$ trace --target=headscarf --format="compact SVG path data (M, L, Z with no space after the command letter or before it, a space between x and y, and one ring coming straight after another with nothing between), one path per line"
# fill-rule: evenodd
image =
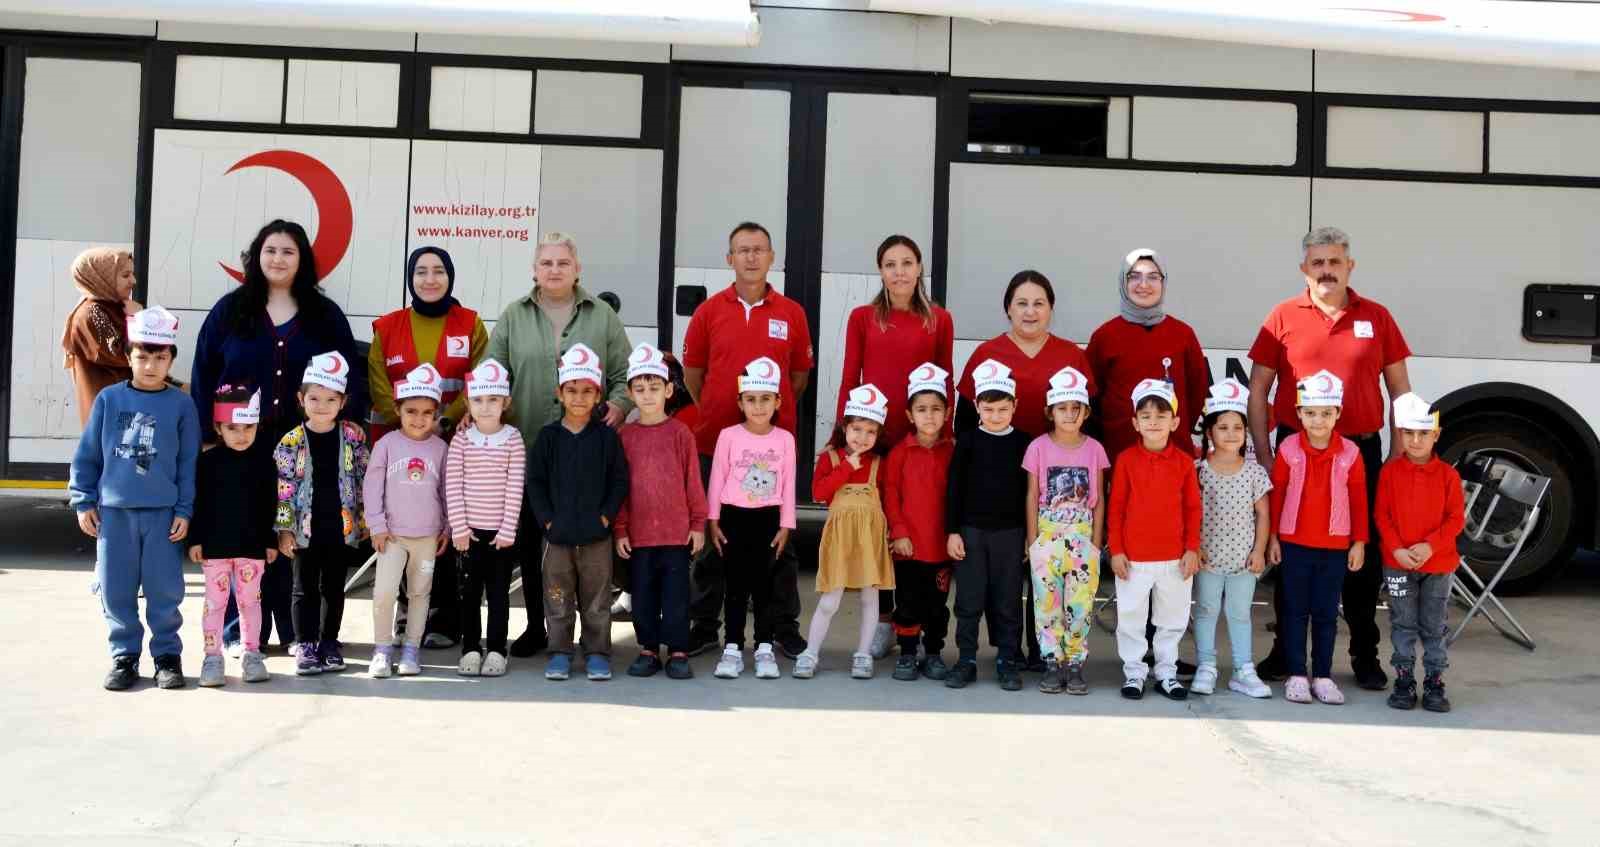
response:
M417 313L426 317L444 317L452 307L460 304L453 296L455 270L452 258L445 249L435 246L422 246L412 251L406 263L406 283L411 299L410 305ZM414 275L417 263L422 256L430 253L439 257L449 282L445 295L437 302L426 302L419 297L414 286Z
M1128 321L1143 326L1153 326L1165 319L1164 304L1166 285L1170 283L1163 261L1155 251L1140 247L1127 254L1122 261L1122 267L1117 280L1117 289L1119 293L1121 316ZM1161 298L1153 307L1141 307L1134 303L1128 291L1127 276L1137 262L1146 258L1155 263L1164 278Z
M120 331L123 312L123 301L117 289L117 278L124 262L132 265L133 257L129 251L106 247L92 247L80 253L74 261L71 270L73 285L80 293L80 300L69 313L62 333L61 346L65 352L64 367L70 370L73 366L73 357L70 346L70 339L74 313L85 301L94 300L115 307L116 314L110 316Z

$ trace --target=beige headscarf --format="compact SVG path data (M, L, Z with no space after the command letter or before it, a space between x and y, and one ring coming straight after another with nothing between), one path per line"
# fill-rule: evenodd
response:
M74 261L71 272L74 286L82 295L79 302L69 313L62 335L62 346L66 354L64 358L64 368L71 369L73 365L69 344L73 316L86 300L102 301L116 306L118 314L122 312L123 301L117 289L117 278L125 263L132 266L133 256L129 251L105 247L94 247L81 252Z

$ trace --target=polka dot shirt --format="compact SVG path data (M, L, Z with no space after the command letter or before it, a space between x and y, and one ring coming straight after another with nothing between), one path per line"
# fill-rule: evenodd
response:
M1205 570L1224 575L1240 573L1245 570L1255 539L1255 521L1254 504L1273 488L1269 472L1254 461L1246 460L1240 470L1228 475L1219 474L1204 459L1196 462L1203 503L1202 546L1207 558Z

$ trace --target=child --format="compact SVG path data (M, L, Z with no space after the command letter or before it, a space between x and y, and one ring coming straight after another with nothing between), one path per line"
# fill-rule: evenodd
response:
M1211 387L1204 409L1202 428L1209 446L1206 457L1196 462L1203 503L1200 556L1202 569L1195 577L1194 635L1198 665L1190 690L1197 694L1212 694L1217 680L1215 639L1218 614L1225 611L1234 670L1228 688L1254 698L1270 698L1272 690L1257 676L1252 659L1251 607L1258 577L1264 570L1267 539L1270 526L1267 494L1273 487L1266 468L1245 456L1249 390L1232 378Z
M503 421L510 402L509 372L497 361L488 357L465 377L470 425L459 428L449 447L445 476L446 500L454 547L461 555L460 603L462 638L458 674L465 676L502 676L506 672L511 570L515 567L515 545L521 509L526 460L525 445L518 430ZM487 645L480 643L480 618L478 609L486 594L488 608Z
M544 675L547 680L566 680L571 672L573 620L581 615L581 646L586 655L585 674L590 681L610 680L610 587L612 562L611 527L628 492L628 466L617 433L594 416L605 383L600 359L587 345L575 343L559 361L557 396L563 408L563 417L545 426L538 435L528 462L528 498L534 517L544 527L547 546L543 570L544 612L551 653Z
M943 681L950 671L940 655L948 629L948 596L953 570L947 557L944 523L946 488L954 442L947 436L945 426L948 416L948 372L928 361L912 371L907 389L906 414L914 430L892 449L883 468L883 498L894 562L897 603L894 612L894 628L901 650L892 678L912 682L921 677ZM925 655L918 658L919 639Z
M386 433L372 449L362 489L367 521L377 558L373 592L374 652L369 671L375 679L420 674L419 655L433 581L435 563L449 542L444 493L445 441L434 432L442 397L440 373L430 364L425 363L407 372L405 379L392 387L399 427ZM407 618L402 654L397 669L392 662L396 604L402 576L407 588Z
M781 373L778 363L764 356L749 363L738 381L739 405L745 421L721 430L715 447L707 491L708 505L707 533L725 565L727 583L724 612L727 637L724 651L713 673L717 678L738 678L744 667L742 652L746 610L753 605L756 673L758 679L776 679L780 673L772 646L774 623L771 607L774 563L796 524L794 485L796 450L793 434L774 425L774 418L782 401L779 392Z
M651 344L641 344L629 357L628 388L639 414L638 420L623 427L620 434L629 469L629 494L619 513L613 531L618 556L629 561L632 618L640 653L628 670L629 676L648 677L663 669L658 651L664 640L670 654L665 668L669 679L688 679L694 675L688 661L690 580L689 561L704 547L707 506L693 434L686 425L668 416L667 408L675 394L664 354Z
M234 584L243 646L242 677L245 682L262 682L270 679L261 650L262 609L261 600L264 572L278 555L273 524L276 508L276 472L269 453L255 444L260 417L260 392L225 384L218 388L212 408L219 446L200 455L197 464L197 498L194 518L188 537L190 561L202 565L206 585L202 621L205 655L199 685L207 687L224 685L225 661L222 649L224 614L230 592L230 584Z
M861 617L857 648L852 658L851 678L870 679L873 674L873 660L870 649L878 622L880 588L895 588L894 570L886 539L886 525L879 486L880 459L876 443L887 415L887 398L871 383L850 390L843 414L826 448L814 467L813 499L828 506L828 517L822 533L818 557L817 591L821 595L809 628L806 650L795 660L794 678L813 678L828 628L846 589L860 589Z
M1332 660L1345 570L1358 571L1363 567L1369 520L1364 467L1357 446L1334 431L1342 404L1342 380L1324 369L1298 383L1296 410L1304 430L1282 439L1272 471L1271 512L1275 522L1266 557L1271 565L1282 564L1279 589L1283 606L1279 634L1290 675L1285 687L1285 698L1295 703L1343 704L1344 696L1331 678ZM1306 626L1311 625L1312 656L1311 681L1306 677Z
M1394 400L1394 419L1405 455L1386 464L1379 474L1376 514L1391 610L1392 663L1397 675L1388 703L1393 708L1408 710L1416 706L1415 649L1420 635L1424 651L1423 708L1435 712L1449 712L1451 707L1441 678L1447 664L1446 615L1452 577L1460 561L1456 542L1465 525L1462 483L1456 470L1433 455L1440 434L1439 415L1418 395L1409 392Z
M961 689L975 680L979 621L987 617L990 643L997 647L997 677L1004 691L1022 690L1021 663L1017 654L1023 623L1021 600L1027 575L1024 563L1027 477L1021 465L1031 438L1010 424L1016 409L1016 386L1008 367L990 358L974 369L975 404L980 421L980 428L960 434L954 447L947 479L945 519L948 555L955 563L958 661L945 678L946 687Z
M176 353L178 318L155 305L127 318L130 380L104 389L96 398L72 462L69 489L81 531L97 539L95 582L107 623L113 664L103 683L107 690L127 690L136 682L144 632L139 620L138 598L142 589L158 688L183 688L180 604L185 593L180 543L186 536L193 513L196 463L200 438L198 416L191 398L165 382Z
M1046 659L1046 671L1038 687L1042 693L1088 694L1082 666L1087 657L1086 642L1099 580L1100 543L1104 527L1103 484L1110 463L1102 445L1081 430L1090 413L1086 375L1068 365L1052 376L1046 398L1053 430L1031 441L1021 465L1028 473L1027 536L1038 641Z
M367 534L361 506L362 482L367 472L368 448L364 430L354 422L337 419L345 404L349 365L342 355L335 351L313 357L305 370L298 398L307 420L284 435L274 452L278 480L277 529L280 554L293 561L294 580L292 603L295 631L299 641L294 651L297 674L302 676L345 670L339 636L344 607L344 582L353 554Z
M1192 576L1198 569L1202 514L1199 491L1192 457L1170 441L1178 426L1177 401L1170 383L1159 379L1144 379L1130 392L1140 444L1121 452L1114 466L1106 536L1116 579L1118 651L1124 665L1123 698L1141 699L1151 670L1143 660L1147 649L1154 651L1157 688L1171 700L1184 700L1188 692L1177 679L1177 648L1188 623ZM1147 619L1155 625L1154 638L1146 638Z

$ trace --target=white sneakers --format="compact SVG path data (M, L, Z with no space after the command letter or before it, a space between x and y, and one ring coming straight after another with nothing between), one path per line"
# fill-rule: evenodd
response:
M505 675L507 668L507 657L499 653L491 651L484 657L481 667L481 675L487 677L497 677Z
M480 653L474 651L463 655L460 659L458 665L458 675L465 676L477 676L481 675L482 665L482 657Z
M375 650L369 666L370 675L374 678L390 678L393 674L392 658L388 650Z
M871 659L882 659L888 656L894 644L894 632L892 623L880 621L876 625L869 650Z
M1254 698L1263 699L1272 698L1272 689L1259 677L1252 663L1236 668L1229 682L1229 690Z
M777 679L780 675L780 670L771 643L762 643L757 646L755 654L755 660L756 668L755 675L757 679Z
M1214 693L1215 688L1218 677L1218 672L1216 666L1212 664L1202 664L1197 669L1189 687L1191 692L1196 694L1207 695Z
M742 652L738 645L727 644L714 670L715 678L730 679L738 678L742 674L744 667Z
M792 673L793 677L799 679L809 679L815 676L818 666L818 657L809 652L804 652L796 659Z
M270 679L270 674L265 666L263 653L257 652L248 652L243 653L242 664L242 679L248 683L264 682Z
M199 679L199 685L203 687L219 687L225 685L225 660L223 656L219 655L206 655L203 661L201 673Z
M855 679L869 679L873 677L874 669L873 658L871 654L858 652L853 654L851 672L851 677Z

